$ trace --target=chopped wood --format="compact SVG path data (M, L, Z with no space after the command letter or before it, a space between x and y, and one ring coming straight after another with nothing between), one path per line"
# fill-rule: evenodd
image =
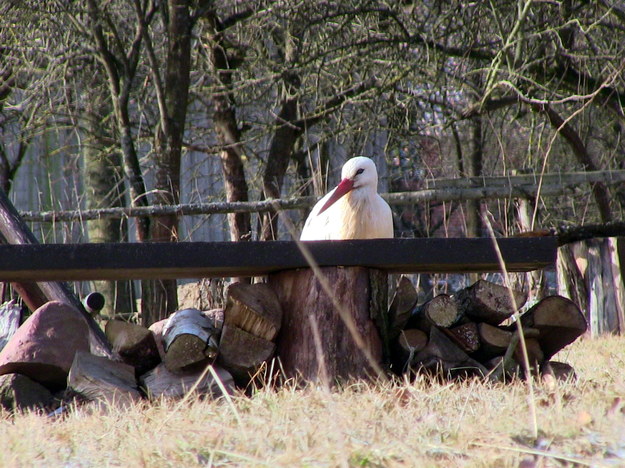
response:
M388 313L389 331L389 339L393 340L396 339L402 329L404 329L418 300L418 294L410 279L403 274L399 280L397 287L394 293Z
M418 329L408 329L406 330L402 330L392 346L393 356L392 368L398 374L406 371L411 362L413 357L419 352L424 349L428 341L428 337L426 333Z
M481 344L480 353L485 356L492 356L501 355L505 352L509 345L512 337L512 332L496 326L495 326L482 322L478 324L478 332Z
M264 362L268 361L273 356L276 346L273 342L258 337L236 327L224 324L219 345L218 363L230 372L238 383L246 384Z
M17 373L13 373L0 376L0 406L9 411L32 409L44 409L48 410L54 407L55 400L52 393L46 387L24 375Z
M193 389L194 393L200 395L206 395L217 397L222 395L222 387L228 393L233 393L234 385L233 379L229 372L218 366L212 365L212 372L208 369L200 369L182 374L169 372L164 364L159 365L139 378L143 389L151 400L158 399L162 397L184 397L187 393ZM213 371L217 377L213 375Z
M543 351L542 350L538 338L530 337L525 337L525 344L530 368L530 372L534 375L538 374L539 367L545 360ZM515 361L523 368L525 361L521 344L519 343L515 349L514 356Z
M542 363L540 369L541 375L544 376L548 375L552 377L556 380L563 381L575 381L577 377L573 367L567 363L556 361L546 361Z
M210 323L216 330L220 330L223 328L224 320L224 308L214 308L209 310L202 310L202 314L208 319Z
M19 327L22 315L22 308L13 300L12 300L0 305L0 350L2 350L10 339L15 333Z
M520 366L512 359L506 366L504 371L504 356L500 355L484 361L481 361L490 372L487 376L488 380L495 382L504 381L508 381L515 378L522 378L523 374Z
M192 366L203 366L211 362L216 358L218 347L218 332L211 324L209 319L202 314L199 310L190 308L177 311L170 316L162 331L165 353L164 363L170 372L180 372Z
M408 322L407 327L414 328L418 328L428 333L433 325L441 328L445 328L453 326L459 320L461 316L455 300L450 296L446 294L440 294L418 307L415 313Z
M444 328L440 329L457 345L464 351L468 353L475 353L480 347L480 340L478 330L478 325L474 322L468 322L448 329Z
M525 302L527 298L526 293L515 290L511 290L515 301L512 301L510 291L504 286L481 279L472 285L458 292L454 297L461 312L478 322L484 322L494 325L498 325L513 315Z
M142 399L137 387L135 376L135 370L132 366L88 353L79 350L76 354L69 373L68 386L90 400L117 406L127 406Z
M500 381L505 379L509 375L522 373L523 365L516 364L523 361L516 361L514 358L520 339L520 334L517 325L515 324L515 330L512 334L509 344L501 360L501 364L491 371L488 376L491 381ZM523 335L525 340L538 337L539 333L537 329L525 328L523 330Z
M112 346L113 350L117 351L124 362L135 367L138 376L153 368L161 362L161 358L159 352L154 334L151 330L139 325L119 320L109 320L106 324L105 329L105 333Z
M585 333L587 329L587 322L578 306L570 300L561 296L549 296L536 304L521 317L521 322L523 326L537 329L540 333L538 340L544 354L544 358L548 360L559 351Z
M254 284L240 283L233 283L227 289L227 298L224 313L224 323L232 327L236 327L262 339L272 341L276 338L281 325L282 317L282 308L274 292L267 284L261 283Z
M412 368L416 370L420 368L450 378L465 376L474 375L486 376L488 371L483 365L470 357L441 332L437 327L432 327L430 331L428 343L424 349L416 354L412 362Z

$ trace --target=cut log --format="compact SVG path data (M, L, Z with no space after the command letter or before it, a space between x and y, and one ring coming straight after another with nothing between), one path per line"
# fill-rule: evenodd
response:
M217 356L218 340L218 332L211 324L209 319L196 309L183 309L172 314L163 328L163 338L165 354L164 364L170 372L180 372L192 366L203 367L214 360Z
M161 361L164 361L165 357L165 353L163 335L163 331L168 322L168 318L152 323L148 328L154 335L156 344Z
M233 283L227 289L227 298L224 313L224 323L232 327L236 327L264 340L273 341L276 337L280 328L282 319L282 308L274 292L267 284L259 283L255 284L239 283Z
M202 313L209 321L212 327L219 331L223 328L224 320L224 309L220 308L216 308L208 310L203 310Z
M418 307L415 313L408 322L407 328L418 328L428 333L433 325L437 327L444 328L453 326L461 317L460 312L455 301L451 296L441 293L419 307Z
M115 362L103 357L97 356L84 352L77 352L70 370L68 380L68 387L84 396L90 400L108 405L125 406L141 401L141 395L137 388L134 367L123 363Z
M436 327L431 328L427 346L421 351L415 355L412 363L413 369L417 370L421 369L449 378L462 377L474 375L485 376L488 372L484 366L470 357L450 340L445 334Z
M526 347L530 369L530 371L533 375L537 375L541 364L545 361L545 357L540 345L538 338L526 337L525 340ZM514 360L524 369L524 359L521 345L519 342L514 352Z
M505 380L506 376L516 374L526 374L523 372L524 366L524 360L516 361L515 356L518 347L520 350L520 334L517 324L514 324L514 330L507 348L501 360L501 364L494 369L488 376L491 381L500 381ZM539 331L531 328L523 328L523 334L525 341L539 337ZM530 367L532 361L531 352L528 352L530 360Z
M224 324L219 345L218 363L231 373L237 383L241 385L246 385L262 364L273 357L276 347L275 343L258 337L238 328Z
M326 376L329 383L350 378L366 378L380 371L383 359L382 338L386 332L379 333L375 323L384 325L387 312L387 275L383 272L360 267L324 267L319 270L332 289L332 296L327 294L312 269L283 271L269 276L269 283L276 292L284 312L283 322L277 343L277 352L287 377L299 377L306 381L318 381Z
M106 323L105 329L105 333L114 350L118 352L123 361L136 369L136 375L141 375L153 368L161 362L161 359L154 335L152 331L142 326L119 320L111 320Z
M464 351L467 353L475 353L480 347L480 342L477 323L472 322L468 322L451 328L442 328L441 330L457 345Z
M47 303L35 311L18 329L12 338L0 353L0 374L19 373L27 376L54 391L66 388L68 374L76 352L89 350L89 329L82 315L77 312L73 307L65 303L53 301Z
M461 312L477 322L484 322L494 325L498 325L510 317L525 303L527 296L524 292L512 290L514 302L511 299L510 291L504 286L480 279L471 286L460 291L453 296L456 301Z
M419 352L424 349L427 344L428 338L426 333L418 329L409 329L405 330L402 330L392 346L392 370L398 374L405 372L410 365L413 357Z
M0 351L2 350L10 339L15 333L19 327L22 314L22 308L12 300L0 305Z
M546 361L541 364L540 370L541 374L543 377L547 376L556 380L563 381L575 381L577 377L573 367L567 363L556 361Z
M213 370L220 382L219 384L211 371L205 372L206 369L199 369L192 372L181 374L176 374L169 372L164 364L157 365L157 367L140 377L140 381L143 388L149 399L153 400L163 397L172 397L176 398L183 397L192 389L196 395L222 396L222 386L228 393L232 393L234 389L234 385L232 377L226 370L217 366L213 366Z
M541 348L544 354L544 358L548 360L559 351L585 333L587 329L587 323L582 313L575 303L568 299L561 296L548 296L535 305L520 318L523 326L537 329L540 333L538 339Z
M17 374L8 374L0 376L0 405L8 411L32 409L43 409L50 410L54 403L54 399L52 394L47 388L31 379L26 376Z
M394 293L388 313L389 331L389 338L391 341L396 340L400 333L406 326L418 299L417 291L408 277L402 275L399 280L397 287Z
M488 378L492 381L503 381L510 380L514 378L522 378L522 373L521 368L512 358L504 370L504 356L499 355L485 361L481 361L489 371Z
M486 358L504 354L510 343L512 336L512 332L483 322L478 324L478 332L481 344L480 354Z

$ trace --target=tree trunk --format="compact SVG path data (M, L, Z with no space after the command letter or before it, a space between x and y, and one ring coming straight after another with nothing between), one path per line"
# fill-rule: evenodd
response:
M278 336L277 352L287 376L301 378L307 381L324 381L329 384L349 378L364 378L374 376L383 366L383 335L376 326L377 319L386 315L387 306L384 294L387 290L386 275L361 267L325 267L320 270L330 285L336 302L328 295L311 269L284 271L269 276L269 283L276 291L284 312L282 327ZM338 311L335 306L341 306Z
M482 117L479 115L472 119L472 150L470 154L469 176L474 177L478 177L482 175L483 161L483 144ZM466 224L467 222L467 237L481 237L482 233L481 200L469 200L467 203ZM473 280L477 280L476 276Z
M265 199L280 198L284 177L297 141L303 130L295 125L298 116L299 98L298 94L301 83L299 76L293 71L284 72L284 81L281 100L281 107L275 122L276 128L271 142L263 179L263 190ZM278 238L278 215L274 209L263 214L261 227L260 240L274 240ZM292 31L285 31L285 43L284 47L285 65L288 69L296 59L297 47L294 43Z
M84 145L82 149L84 160L84 182L87 209L94 209L125 206L121 155L101 141L106 135L106 129L103 125L105 115L109 114L110 110L105 97L101 95L102 90L99 75L95 73L96 78L86 87L84 99L84 124L85 134L83 139ZM131 295L131 283L124 281L94 281L94 288L104 296L105 303L101 313L106 316L111 317L120 312L128 313L133 311ZM125 218L115 219L88 220L87 227L89 241L94 243L115 242L124 242L128 241L127 224Z
M211 30L206 49L210 57L210 64L220 87L212 96L214 107L213 119L218 143L222 148L219 153L226 194L227 202L235 202L248 201L248 188L241 156L240 133L237 123L235 103L233 94L231 90L233 66L227 55L221 32L224 27L214 13L209 13L206 17L210 24ZM228 213L228 218L231 241L251 240L251 217L249 213Z
M547 104L534 104L534 108L546 114L553 128L564 138L571 148L578 162L583 165L584 169L588 171L596 171L598 168L584 143L581 139L578 133L569 122L565 121L552 107ZM592 185L592 192L598 207L602 222L606 223L612 220L612 215L610 205L610 195L606 185L599 182Z
M180 200L180 163L187 110L187 104L190 80L191 22L188 0L172 0L168 1L167 48L163 94L157 91L160 113L160 122L156 131L155 143L156 155L155 160L155 192L154 203L158 205L171 205L178 204ZM142 322L146 326L164 318L177 309L176 280L155 280L142 282ZM178 240L178 215L153 217L150 232L150 240L158 242L174 242ZM152 73L154 77L158 76L157 70L153 69ZM151 63L153 68L158 65Z
M558 286L560 294L572 299L585 314L588 323L591 336L597 336L604 333L623 333L625 329L625 293L620 268L620 262L616 238L605 238L601 239L592 239L563 246L558 249Z

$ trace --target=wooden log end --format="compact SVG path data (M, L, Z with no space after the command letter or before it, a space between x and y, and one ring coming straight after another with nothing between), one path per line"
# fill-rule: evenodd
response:
M280 328L282 319L282 308L274 292L267 284L261 283L254 284L240 283L232 283L227 290L227 297L224 315L224 322L230 326L236 327L262 339L273 341L276 337Z
M218 361L221 366L230 372L238 383L246 384L260 366L271 358L274 354L276 346L273 342L260 338L236 327L224 324L219 345L219 352Z
M587 329L587 322L582 312L576 304L570 300L561 296L549 296L540 301L525 313L520 319L524 327L531 327L536 329L540 332L539 342L547 360L555 354L585 333Z
M515 290L510 290L504 286L481 279L472 285L458 292L454 296L461 311L476 322L484 322L494 325L498 325L513 315L527 300L527 294L521 291Z

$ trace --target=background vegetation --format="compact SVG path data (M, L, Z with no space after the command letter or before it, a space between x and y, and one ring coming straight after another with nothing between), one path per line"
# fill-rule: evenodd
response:
M384 192L422 188L424 179L593 170L624 169L625 9L620 1L556 1L429 2L361 0L310 2L291 0L266 1L152 0L109 1L11 0L0 5L0 187L12 195L20 209L49 209L174 204L184 201L240 201L323 193L336 179L336 170L350 155L365 154L377 160ZM237 213L224 219L168 216L34 227L45 241L204 240L268 240L287 235L273 214ZM484 235L480 213L491 212L502 234L518 232L513 202L459 202L396 208L397 236ZM618 219L622 215L623 191L599 184L581 187L577 196L532 200L530 228ZM142 283L144 321L150 323L176 308L175 282ZM109 285L118 311L131 308L125 285Z

